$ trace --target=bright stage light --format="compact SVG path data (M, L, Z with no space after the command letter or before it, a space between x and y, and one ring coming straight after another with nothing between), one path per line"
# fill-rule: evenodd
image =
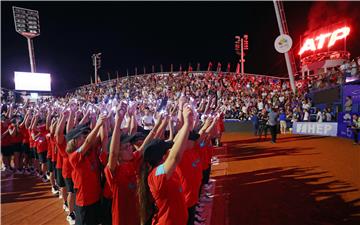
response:
M14 72L15 90L37 91L51 91L51 75L47 73L39 73L19 72Z

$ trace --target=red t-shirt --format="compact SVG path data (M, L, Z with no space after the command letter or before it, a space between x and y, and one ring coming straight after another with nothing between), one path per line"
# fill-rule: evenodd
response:
M34 148L35 146L35 142L32 137L32 134L35 134L33 130L32 129L28 129L29 139L30 148Z
M14 132L15 132L14 136L10 136L10 140L11 144L17 144L22 143L22 136L19 130L17 132L16 129L17 129L15 125L11 123L8 128L12 130L15 129Z
M64 148L62 148L61 150L60 148L61 154L63 157L63 159L62 174L64 178L72 178L72 174L73 168L69 160L68 154L66 153Z
M25 125L21 126L20 125L19 130L22 136L22 143L25 144L29 144L29 133L25 126L23 126Z
M6 147L11 145L11 137L9 133L7 134L2 138L1 139L1 147ZM3 121L1 123L1 134L5 133L8 129L8 123Z
M205 170L209 168L211 161L211 155L210 158L210 163L209 160L209 145L208 147L205 143L205 146L199 148L199 152L202 165L202 170Z
M63 143L61 145L56 142L57 153L56 166L57 169L62 169L63 165L63 157L60 152L65 152L66 147L66 143L64 140Z
M153 218L152 224L161 225L186 225L188 218L188 213L187 208L185 202L184 194L182 192L182 188L179 177L175 170L172 175L168 180L166 177L163 164L162 164L151 171L148 177L148 182L151 193L157 207L158 211Z
M47 151L48 147L48 144L46 139L47 131L45 129L41 129L39 133L41 134L35 139L37 140L35 140L37 152L40 153Z
M85 156L78 151L82 148L74 152L69 155L70 163L74 169L73 176L74 187L79 190L77 190L76 199L76 206L88 206L93 204L99 201L101 197L100 171L100 164L96 149L90 149Z
M179 175L183 191L185 197L185 201L187 208L194 206L198 201L198 196L200 188L202 177L202 167L199 153L194 149L189 149L184 152L182 159L176 169Z
M46 140L48 144L47 158L51 160L52 156L53 148L53 146L51 142L51 135L49 132L46 136Z
M50 136L50 143L52 146L52 150L53 148L52 152L51 161L54 162L57 160L57 148L56 141L54 136Z
M113 194L112 209L112 218L113 224L122 225L135 224L140 224L138 198L137 191L137 187L136 170L132 162L127 162L120 165L117 165L115 169L114 174L112 174L108 166L106 166L105 171L105 175L110 187Z
M112 199L112 195L113 195L109 184L106 180L104 185L103 192L103 196L108 199ZM104 151L100 153L100 161L104 168L104 174L105 176L105 171L108 161L108 154Z

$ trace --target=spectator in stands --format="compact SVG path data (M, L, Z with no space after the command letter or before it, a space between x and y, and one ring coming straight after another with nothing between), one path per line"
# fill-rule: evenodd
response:
M303 122L309 122L309 110L308 109L304 109Z
M325 110L325 116L326 120L324 121L328 122L331 122L332 121L332 117L331 110L332 109L328 108Z
M351 96L347 96L346 99L344 106L345 108L345 112L351 112L352 110L352 98Z
M319 108L317 111L316 117L316 121L319 122L323 122L323 118L324 120L323 115L323 114L321 110Z

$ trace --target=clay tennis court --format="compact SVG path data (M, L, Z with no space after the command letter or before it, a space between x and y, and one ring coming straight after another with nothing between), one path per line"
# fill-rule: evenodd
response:
M212 205L210 224L215 225L278 225L297 224L301 225L360 224L360 145L354 146L350 140L328 137L281 135L277 144L272 144L268 141L259 143L255 137L249 134L225 133L223 137L224 147L215 150L221 162L217 165L213 165L212 178L216 180L215 193ZM1 186L1 213L2 224L29 224L33 225L52 224L66 225L66 214L62 210L62 201L52 196L49 184L43 184L40 179L24 175L13 175L9 177L2 175Z

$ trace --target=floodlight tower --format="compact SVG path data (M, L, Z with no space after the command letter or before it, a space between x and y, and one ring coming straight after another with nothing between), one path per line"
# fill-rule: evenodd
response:
M248 36L246 33L243 37L237 36L235 36L235 50L236 54L240 56L240 60L239 60L241 64L241 75L244 76L244 68L245 58L244 60L245 54L245 50L248 50Z
M99 68L101 67L101 54L103 53L96 53L92 55L93 64L95 72L95 84L99 83L98 82L98 73L97 73Z
M280 33L280 35L289 35L286 19L283 5L281 0L273 0L276 16ZM296 88L295 85L294 77L294 73L296 73L296 66L294 56L292 50L290 49L289 51L284 53L288 72L290 81L290 84L293 92L295 93Z
M40 33L39 12L35 10L32 10L13 6L13 12L15 28L16 32L17 32L26 38L27 38L29 55L31 68L31 72L34 73L36 72L35 56L34 51L33 42L33 38L34 38L40 35Z

